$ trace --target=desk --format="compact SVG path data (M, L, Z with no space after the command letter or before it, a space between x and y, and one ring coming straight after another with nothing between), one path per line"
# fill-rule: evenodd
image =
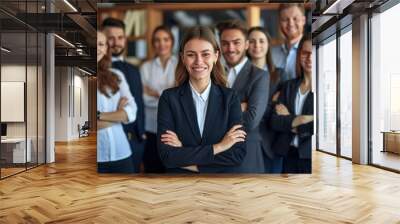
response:
M27 149L25 153L25 138L8 138L4 139L1 139L2 151L1 153L3 158L7 161L5 162L14 163L20 163L31 162L31 148L32 142L30 138L27 138L26 141L28 143L26 149ZM12 153L12 158L11 156ZM26 160L27 157L27 162Z
M383 133L383 152L390 152L400 154L400 131L385 131L380 133Z

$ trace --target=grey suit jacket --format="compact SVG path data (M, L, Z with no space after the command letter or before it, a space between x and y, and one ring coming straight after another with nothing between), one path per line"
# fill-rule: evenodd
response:
M268 104L269 86L270 79L267 72L254 66L250 60L248 60L239 73L232 87L236 92L239 98L240 102L247 102L248 106L247 110L243 112L243 122L247 135L246 140L247 154L237 172L246 173L260 173L264 172L264 161L262 152L261 141L259 130L259 125Z

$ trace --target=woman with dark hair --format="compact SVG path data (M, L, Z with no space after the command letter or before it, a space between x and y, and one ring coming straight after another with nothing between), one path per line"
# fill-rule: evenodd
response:
M226 88L226 80L223 67L220 61L220 50L213 33L208 27L196 26L188 30L182 40L179 51L180 55L176 71L176 87L164 91L160 98L158 114L158 130L157 135L160 158L166 167L168 172L175 172L226 173L231 172L233 168L239 166L246 154L245 141L246 133L242 130L241 119L242 114L239 100L231 89Z
M271 38L267 30L259 26L250 28L248 32L249 46L247 53L253 64L266 71L266 75L270 77L270 81L268 103L266 110L260 124L260 133L262 140L262 144L264 159L265 173L282 173L282 157L276 156L272 149L271 145L275 135L275 133L269 125L269 121L273 108L274 103L276 103L279 93L277 93L278 87L279 89L281 69L277 69L273 63L270 48Z
M143 86L143 96L145 108L145 127L147 139L146 140L143 160L144 166L144 171L148 173L162 173L166 171L160 159L157 149L157 141L156 137L157 129L157 114L158 104L160 96L165 89L173 87L175 80L175 70L178 60L172 53L174 42L174 37L169 27L163 25L155 28L152 35L152 46L155 52L155 57L152 59L146 62L141 66L140 70Z
M313 93L311 92L312 78L312 40L310 34L304 35L299 44L296 60L296 72L298 78L287 81L282 85L277 103L269 123L277 135L273 144L273 148L275 153L283 157L283 173L311 173L311 138L313 134Z
M98 129L97 136L97 152L98 172L103 173L130 173L135 172L131 157L132 153L126 136L123 130L122 123L130 123L135 121L136 117L137 108L136 104L123 75L119 70L111 69L111 54L108 50L105 34L97 31L97 57L98 69L97 76L98 80L97 95L97 125Z

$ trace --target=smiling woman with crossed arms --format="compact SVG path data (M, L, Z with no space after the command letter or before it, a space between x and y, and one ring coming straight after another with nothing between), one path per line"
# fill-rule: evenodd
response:
M176 87L164 91L160 98L158 114L158 148L161 160L167 168L167 172L178 173L194 172L207 173L227 173L232 172L232 168L240 165L246 154L245 141L246 133L242 130L241 119L242 114L239 100L232 90L225 87L226 83L223 66L220 61L220 51L212 31L206 27L196 26L188 30L180 45L180 56L176 71Z

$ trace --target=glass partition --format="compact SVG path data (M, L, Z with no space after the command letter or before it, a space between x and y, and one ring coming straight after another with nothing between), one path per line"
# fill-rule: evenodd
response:
M44 1L15 1L1 1L0 4L1 11L0 12L0 87L1 97L0 114L1 127L0 162L0 179L27 170L45 162L45 69L44 69L46 54L45 49L45 35L39 31L23 22L26 18L26 12L31 13L40 13L43 9Z

